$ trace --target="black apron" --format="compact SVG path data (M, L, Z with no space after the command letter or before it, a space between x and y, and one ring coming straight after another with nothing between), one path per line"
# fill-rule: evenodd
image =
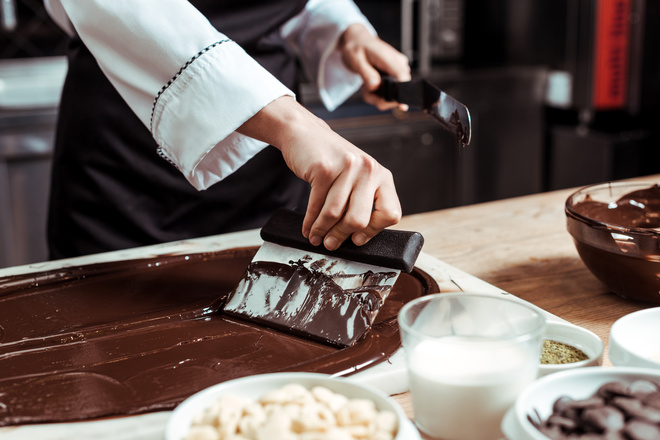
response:
M277 207L286 207L303 211L310 187L288 169L278 149L268 147L227 178L203 191L197 191L178 170L157 155L157 145L148 130L126 104L104 75L93 57L79 39L74 39L69 50L69 68L61 98L53 162L47 233L51 260L260 227ZM286 49L277 32L281 24L299 12L306 1L235 1L201 0L191 2L221 31L238 43L259 62L286 85L296 91L296 60Z

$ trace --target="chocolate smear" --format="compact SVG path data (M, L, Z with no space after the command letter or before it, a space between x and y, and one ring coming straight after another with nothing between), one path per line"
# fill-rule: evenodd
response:
M383 283L398 276L397 272L368 272L355 274L329 274L301 260L285 264L267 261L253 261L248 267L245 274L234 291L230 294L225 313L317 341L341 347L351 346L367 334L384 301L391 291L391 286Z
M419 296L438 291L437 282L417 268L410 274L401 274L387 300L382 306L370 332L353 346L341 349L218 314L228 294L238 283L255 253L256 247L215 252L96 264L0 278L0 425L83 420L116 415L128 415L173 408L192 394L217 383L254 374L295 371L348 375L386 360L401 346L396 316L403 304Z

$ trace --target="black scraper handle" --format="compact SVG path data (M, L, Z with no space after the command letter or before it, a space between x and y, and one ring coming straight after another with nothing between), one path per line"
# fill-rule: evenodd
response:
M363 246L358 246L348 239L335 251L327 250L323 245L313 246L302 234L303 214L286 209L278 209L261 229L261 238L266 241L306 251L319 253L342 259L365 263L388 268L411 272L423 245L424 240L422 234L415 232L387 229L383 230Z

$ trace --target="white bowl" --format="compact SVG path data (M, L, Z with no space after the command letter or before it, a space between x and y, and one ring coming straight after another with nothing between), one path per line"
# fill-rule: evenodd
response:
M602 365L604 348L603 340L594 333L584 328L572 324L554 321L547 321L546 329L544 333L544 339L548 339L567 344L579 349L587 355L588 359L582 361L564 364L540 364L539 369L538 378L550 374L577 368L596 366Z
M660 371L644 368L622 367L589 367L565 371L540 378L520 393L515 403L505 416L502 423L502 430L508 439L517 440L549 440L546 436L540 433L527 418L528 414L534 417L537 412L541 421L546 420L552 413L552 406L557 399L562 396L568 396L576 400L591 397L603 384L613 381L619 381L630 383L636 380L647 379L660 384Z
M609 358L614 365L623 366L643 367L660 369L660 313L660 306L631 313L617 320L610 329L609 350Z
M389 410L396 414L398 422L398 433L394 440L421 440L420 434L406 415L401 406L390 397L375 388L361 384L351 379L335 378L328 375L312 373L274 373L246 377L218 384L201 391L188 398L174 410L167 423L165 433L165 440L180 440L184 439L190 428L193 417L204 411L224 395L233 395L253 400L257 400L267 392L280 388L285 385L293 383L299 384L309 388L316 386L322 386L351 399L356 398L364 398L373 400L378 410Z

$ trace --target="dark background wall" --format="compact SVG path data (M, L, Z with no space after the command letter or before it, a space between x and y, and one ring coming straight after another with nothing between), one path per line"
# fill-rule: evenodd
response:
M363 103L358 95L332 114L324 110L312 85L304 84L300 98L306 106L329 122L334 129L376 158L393 171L405 214L410 214L616 179L660 172L660 137L658 128L660 95L660 2L649 0L610 0L628 5L626 101L618 108L602 109L594 105L592 91L599 74L595 67L596 31L600 25L596 0L355 0L383 39L410 55L414 76L426 78L465 104L472 114L472 144L463 148L423 112L379 112ZM49 19L40 0L15 0L16 21L12 29L0 26L0 79L6 87L0 94L0 267L45 260L45 215L53 137L59 90L65 70L66 37ZM25 102L16 104L16 98L23 90Z

